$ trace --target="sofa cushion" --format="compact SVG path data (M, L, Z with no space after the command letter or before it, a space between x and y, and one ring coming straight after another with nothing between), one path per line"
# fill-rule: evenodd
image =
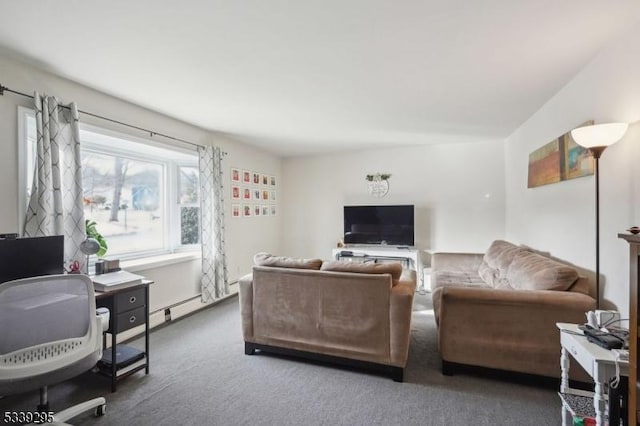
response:
M499 288L505 288L504 279L507 273L509 267L513 260L518 254L531 252L523 247L517 246L512 243L502 240L495 240L490 246L483 257L483 260L478 270L478 274L488 285Z
M320 270L322 263L322 259L309 259L295 258L280 256L274 256L265 252L261 252L254 255L254 264L258 266L264 266L288 268L303 269Z
M382 264L367 262L368 263L335 261L327 261L322 264L320 269L325 271L358 273L377 274L390 274L392 279L392 285L398 284L403 271L402 264L398 263L386 263Z
M568 290L571 286L578 278L578 273L574 268L538 254L530 252L523 252L516 255L509 267L505 279L512 288L519 290L556 290L563 291Z

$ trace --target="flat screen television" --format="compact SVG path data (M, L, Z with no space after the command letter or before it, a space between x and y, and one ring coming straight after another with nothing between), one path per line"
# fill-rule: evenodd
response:
M64 272L64 236L43 236L45 237L17 238L0 239L0 283L18 279L44 275L61 274Z
M414 246L414 205L375 205L373 206L344 206L344 243L349 244L374 244L404 246Z

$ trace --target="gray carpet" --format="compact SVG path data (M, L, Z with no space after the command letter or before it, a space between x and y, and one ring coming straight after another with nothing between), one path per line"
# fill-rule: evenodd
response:
M238 303L235 297L151 333L151 374L138 373L120 382L116 393L109 393L109 380L105 377L89 373L49 389L51 409L61 409L78 402L102 395L107 398L107 414L99 419L86 414L75 419L75 425L410 425L552 425L561 423L561 404L553 386L530 383L525 379L498 378L487 372L480 374L464 373L448 376L441 375L434 322L428 295L415 298L409 359L405 375L405 383L398 383L378 374L262 354L246 357L241 335ZM0 400L0 414L8 410L33 410L37 403L37 391L28 394L8 396ZM137 340L131 344L141 347L143 341Z

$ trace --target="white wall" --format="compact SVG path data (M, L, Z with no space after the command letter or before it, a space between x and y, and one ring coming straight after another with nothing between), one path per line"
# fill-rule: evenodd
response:
M428 145L389 149L373 149L364 151L309 157L287 158L283 164L285 210L283 228L283 254L302 257L329 258L334 247L343 234L343 206L351 204L414 204L416 209L415 244L419 249L434 251L485 251L491 241L504 236L504 162L502 141ZM382 198L374 198L368 194L365 176L376 172L391 173L389 194Z
M36 90L42 93L59 97L64 102L74 101L83 110L200 144L213 144L221 146L228 154L223 163L225 168L225 196L229 198L229 167L237 166L275 175L280 179L281 173L281 159L220 134L213 133L102 93L52 74L0 53L0 83L14 90L29 94ZM0 99L0 200L0 232L18 232L18 156L17 151L18 135L17 106L33 107L30 99L6 92ZM226 201L226 239L230 282L234 281L240 276L251 271L252 257L257 248L279 251L279 240L277 232L281 218L231 219L230 200ZM199 259L141 271L155 280L150 296L152 310L182 301L197 294L199 286ZM80 114L82 122L141 137L149 136L132 129Z
M640 28L636 28L610 44L567 85L514 133L507 141L505 150L506 166L506 235L509 240L549 252L582 268L593 278L595 267L595 182L592 176L527 190L527 166L529 153L590 118L597 123L616 121L637 122L640 118L640 40ZM628 311L629 275L628 244L617 238L617 234L634 225L640 225L640 168L636 165L640 155L640 123L632 124L624 140L606 149L600 161L600 267L605 307L615 306L626 316Z

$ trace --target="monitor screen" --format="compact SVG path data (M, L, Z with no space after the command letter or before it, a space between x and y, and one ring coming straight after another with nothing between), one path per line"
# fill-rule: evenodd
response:
M38 237L7 239L0 239L0 283L17 279L43 275L62 274L64 271L64 236L46 236L44 237Z
M376 206L344 206L344 242L348 244L379 244L409 246L414 246L414 205L380 205Z

